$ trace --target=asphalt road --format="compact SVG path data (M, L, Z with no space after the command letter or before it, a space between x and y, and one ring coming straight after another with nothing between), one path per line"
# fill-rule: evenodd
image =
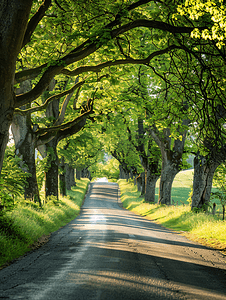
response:
M8 267L0 271L0 299L47 300L85 300L96 299L113 300L137 299L141 300L166 299L226 299L226 258L217 251L212 250L190 241L181 235L177 234L126 210L121 207L118 192L118 185L111 183L92 183L81 212L80 216L61 229L51 235L50 241L42 247L20 259Z

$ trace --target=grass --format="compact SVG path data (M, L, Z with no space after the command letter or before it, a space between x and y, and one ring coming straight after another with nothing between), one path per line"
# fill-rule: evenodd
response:
M186 203L185 205L169 206L146 203L143 198L140 197L140 192L137 192L137 188L134 186L132 181L128 182L125 180L119 180L118 183L120 187L121 195L121 200L123 204L123 207L150 220L152 220L166 227L180 232L189 238L216 249L222 250L226 255L226 222L219 219L219 217L204 213L197 213L191 212L188 202L186 204L188 188L190 190L186 185L190 184L190 179L188 178L191 174L182 174L182 177L178 176L177 180L174 184L174 190L172 193L172 197L179 200L177 200L179 204ZM183 187L178 187L182 178L185 178L186 182Z
M192 168L191 170L187 170L179 172L175 177L173 184L171 193L171 197L173 200L175 205L187 205L188 203L189 194L190 194L193 183L193 174L194 170ZM218 214L222 214L222 206L218 198L215 198L211 199L211 204L215 202L216 204L216 213ZM157 202L159 193L159 187L158 189L160 179L156 182L155 197L156 202ZM216 192L218 189L214 187L212 187L212 192Z
M23 203L19 205L12 211L7 213L0 217L0 266L6 265L13 260L31 250L31 246L41 238L47 236L72 220L78 215L89 183L89 179L82 179L77 181L77 186L72 188L66 197L60 197L60 200L56 203L50 200L42 209L38 208L35 204L25 206Z
M171 194L172 200L173 198L174 203L178 205L187 204L187 200L189 197L189 193L191 192L191 188L193 183L193 169L190 170L182 171L178 173L175 177L172 188ZM159 187L158 189L160 179L156 182L155 197L156 203L158 199L159 189Z

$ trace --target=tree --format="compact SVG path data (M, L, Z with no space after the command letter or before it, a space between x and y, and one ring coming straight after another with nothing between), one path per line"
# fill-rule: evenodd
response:
M32 175L27 179L28 185L24 187L25 189L25 198L32 200L36 199L40 204L40 200L36 176L35 155L35 148L38 147L42 154L46 159L45 176L46 174L45 187L45 191L46 197L53 195L58 197L58 160L56 148L59 141L68 135L68 130L61 130L61 134L56 135L53 129L53 133L50 133L48 138L44 133L44 138L40 137L38 129L42 130L43 125L46 125L48 131L55 127L59 127L63 122L65 118L65 113L76 88L79 90L83 83L83 82L78 83L76 79L75 85L69 90L71 91L65 98L62 103L61 111L59 111L60 99L58 94L50 96L49 93L53 92L56 85L54 80L49 89L50 90L45 92L44 107L46 106L49 98L55 98L47 105L45 117L31 116L34 109L30 107L24 107L15 113L12 125L12 130L14 137L16 148L22 157L23 161L28 166L28 172ZM86 114L83 113L83 118L77 125L75 120L76 125L72 132L73 134L82 129L85 124L86 118ZM77 91L76 96L72 101L74 109L80 111L82 109L77 109L76 104L79 93ZM25 86L26 89L31 90L29 82ZM69 81L68 79L67 82L63 82L66 88ZM21 92L21 88L17 90ZM40 124L39 120L43 121Z
M109 179L110 180L115 180L119 179L119 163L116 159L112 158L110 158L106 161L98 162L90 167L90 170L92 178L100 178L105 177Z
M103 152L103 148L101 140L99 139L99 135L98 131L95 127L95 123L92 125L90 121L85 128L75 136L61 142L58 147L59 156L64 159L65 165L66 179L71 176L69 172L73 172L76 168L76 176L78 180L82 177L88 177L83 173L88 173L89 178L89 168L93 165L97 163L97 161L102 160L104 154ZM70 189L70 184L66 182L67 189ZM69 171L67 175L67 170Z
M26 183L24 185L24 195L25 199L30 199L31 201L38 202L41 207L41 200L39 195L39 191L36 174L35 152L36 140L35 133L33 129L31 117L30 113L23 116L15 114L11 126L12 131L16 150L15 151L16 155L20 157L24 165L23 170L31 175L27 177ZM20 94L22 92L26 92L31 89L31 85L29 81L25 81L17 91L17 94ZM22 107L23 110L29 108L29 105Z
M133 45L132 40L135 34L139 33L140 27L154 28L171 33L190 33L194 27L176 26L151 18L152 1L142 0L132 3L119 5L113 1L106 6L105 2L95 2L95 6L90 4L87 11L80 2L68 2L45 0L41 5L39 1L13 0L9 2L5 0L1 2L0 11L1 18L0 31L2 37L0 47L1 66L0 73L1 106L0 133L0 170L1 168L5 149L8 139L9 127L12 121L14 110L24 105L34 102L46 89L53 78L59 74L74 76L91 71L100 71L104 68L116 65L127 64L148 64L153 57L172 50L176 45L168 46L168 42L159 50L152 52L145 59L140 54L137 59L133 59L131 53L125 57L123 48L127 47L128 43L122 35L128 33L127 36ZM32 91L16 96L12 87L14 83L20 83L26 79L31 79L33 84ZM99 64L85 64L94 58L94 52L100 55ZM109 8L104 15L99 15L99 8ZM80 11L82 22L78 22L79 17L74 12ZM57 43L57 47L51 43L53 36ZM53 129L59 132L65 125ZM150 19L145 16L145 11L149 11ZM66 12L70 18L65 19L63 16ZM112 44L115 48L115 41L118 46L112 52ZM73 127L71 122L67 127L69 132L69 126ZM136 8L141 8L139 14ZM133 53L137 52L135 46ZM43 134L48 134L42 129ZM27 70L21 70L22 66ZM19 70L15 75L15 69ZM42 42L38 43L40 37Z
M0 89L2 93L0 100L2 114L0 120L0 170L8 137L8 131L14 112L21 113L20 106L31 104L32 113L43 108L39 103L39 97L45 92L53 78L57 79L61 76L65 77L86 74L85 81L103 76L109 75L109 81L113 80L112 73L117 72L118 77L123 74L122 65L134 65L141 64L146 65L150 72L165 82L165 95L172 93L180 95L186 100L192 114L192 124L198 123L195 131L199 131L199 138L204 142L205 136L212 137L213 132L212 146L216 149L215 153L219 153L225 142L225 129L222 125L225 121L225 117L219 117L219 112L224 108L225 98L224 88L225 72L225 52L223 47L220 49L215 41L196 38L191 38L190 34L196 29L200 30L211 29L213 25L205 15L196 20L188 20L186 16L176 15L177 9L177 4L166 1L155 1L142 0L135 2L129 1L120 3L113 1L106 2L98 1L86 3L79 1L57 1L45 0L41 5L39 1L12 0L10 2L3 0L0 9L0 14L5 16L1 18L0 31L2 37L0 44L1 67L0 72ZM62 139L75 133L77 129L78 122L83 122L87 115L77 116L58 126L39 128L36 133L41 143L48 142L65 129ZM13 84L19 84L26 80L31 80L32 88L29 92L16 95L13 90ZM87 84L87 92L82 93L84 97L96 90L97 84ZM175 116L180 112L175 100L169 111ZM63 97L70 93L71 89L64 91L60 86L58 97ZM56 95L49 98L46 105L55 99ZM163 105L163 110L168 113L169 106ZM164 66L165 58L169 62ZM162 59L154 61L157 57ZM151 29L148 34L146 29ZM104 10L104 14L98 13ZM54 37L55 43L51 43Z

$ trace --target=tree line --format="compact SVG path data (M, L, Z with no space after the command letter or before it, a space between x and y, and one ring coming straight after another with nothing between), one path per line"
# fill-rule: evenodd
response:
M45 196L58 196L58 185L63 195L74 182L74 167L81 176L81 170L89 175L88 168L103 157L103 148L119 161L122 177L135 176L146 201L154 202L156 180L161 177L158 204L170 204L172 182L178 172L186 166L186 158L188 154L194 154L194 174L192 204L192 209L204 207L209 204L213 177L217 167L223 164L226 156L225 131L226 102L225 97L225 9L222 1L209 1L207 10L204 1L197 1L196 5L191 1L107 1L91 1L17 0L7 1L3 0L0 9L1 20L0 27L0 56L1 60L0 75L0 103L1 107L0 126L0 170L12 154L5 155L11 125L15 146L15 153L20 159L20 167L27 176L23 177L25 198L41 203L39 193L41 182L45 174ZM1 176L3 181L6 176L6 166ZM60 170L60 184L58 181Z

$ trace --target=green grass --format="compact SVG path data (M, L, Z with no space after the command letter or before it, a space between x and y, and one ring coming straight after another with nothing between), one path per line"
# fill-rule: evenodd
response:
M171 197L173 200L175 205L187 205L188 203L189 194L190 194L193 183L193 174L194 170L192 168L191 170L187 170L179 172L175 177L172 187L171 193ZM212 198L210 204L212 205L215 201L216 205L216 213L218 214L222 214L222 206L218 198ZM158 189L160 179L159 179L156 184L155 195L155 199L156 203L157 203L159 192L159 187ZM212 187L212 192L216 192L218 189L214 187Z
M187 201L189 197L189 193L191 192L191 188L193 183L193 169L190 170L182 171L178 173L175 177L173 184L171 193L171 197L176 205L180 205L189 203ZM156 182L155 197L156 203L158 199L159 189L159 187L158 189L160 179Z
M25 206L23 203L19 205L12 211L7 213L0 218L0 266L5 264L22 255L32 249L29 247L41 237L57 230L72 220L78 215L89 183L89 179L82 179L77 181L77 186L72 188L68 193L67 197L61 197L56 206L51 200L41 210L35 205L29 205Z
M152 220L166 227L180 232L184 234L189 238L210 246L216 249L226 250L226 222L219 219L219 217L204 213L197 213L191 212L189 204L176 206L169 206L146 203L137 190L132 181L128 182L125 180L119 180L118 183L120 187L121 195L121 200L123 204L123 207L150 220ZM174 195L172 192L173 198L177 194L179 203L184 202L182 197L186 197L187 190L179 192L182 188L175 186ZM186 176L186 181L190 184ZM188 189L185 184L184 189ZM178 185L177 181L175 185Z

